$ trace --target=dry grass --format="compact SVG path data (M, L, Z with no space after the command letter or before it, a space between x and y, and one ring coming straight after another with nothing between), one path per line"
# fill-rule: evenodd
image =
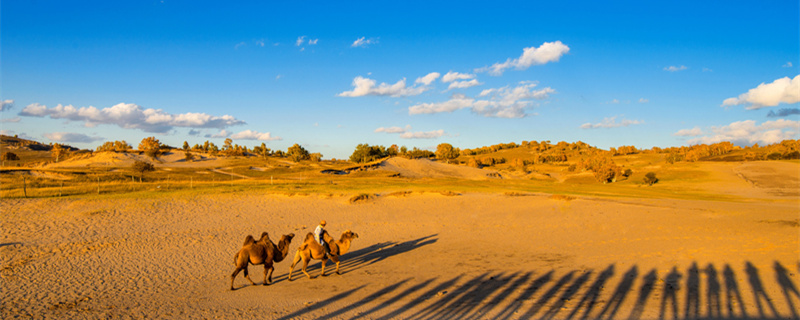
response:
M348 201L352 204L361 203L373 200L377 198L374 194L363 193L352 197Z
M568 195L558 194L554 194L550 196L550 199L557 200L569 201L577 199L576 198L576 197Z

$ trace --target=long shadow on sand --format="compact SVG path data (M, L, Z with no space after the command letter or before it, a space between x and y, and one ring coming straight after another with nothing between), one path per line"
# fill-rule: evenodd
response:
M722 275L712 263L701 269L695 262L685 270L675 267L668 273L660 275L656 269L648 270L641 275L636 264L615 278L615 264L610 265L598 273L592 270L567 270L557 275L555 271L539 274L535 272L496 273L486 272L470 278L460 275L447 279L405 279L384 287L376 288L354 301L347 298L356 291L364 290L364 285L285 315L281 319L301 318L394 319L671 319L798 319L797 304L800 300L795 274L776 261L773 266L774 276L762 278L758 269L750 262L746 262L739 277L730 265L724 265ZM785 300L769 296L764 287L766 281L775 281L783 293ZM378 261L373 252L364 252L352 263L351 268ZM740 291L752 292L752 299L743 299ZM432 239L426 238L417 239L416 244L429 243Z
M345 274L382 261L388 258L402 254L436 242L438 234L431 235L403 242L383 242L371 245L367 247L346 253L340 257L340 273ZM321 263L318 259L310 262L307 271L313 275L317 275L321 270ZM329 260L326 265L326 275L330 275L335 269L335 264ZM288 279L288 273L284 273L274 278L275 283ZM295 276L305 277L300 270L303 262L299 262L295 269ZM290 265L294 256L293 250L285 261Z

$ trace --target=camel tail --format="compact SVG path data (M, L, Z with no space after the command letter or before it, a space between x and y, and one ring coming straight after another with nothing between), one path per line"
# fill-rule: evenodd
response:
M243 246L244 246L255 243L256 242L253 236L252 235L248 235L245 239Z
M234 266L237 266L238 264L238 259L239 253L237 252L234 256Z

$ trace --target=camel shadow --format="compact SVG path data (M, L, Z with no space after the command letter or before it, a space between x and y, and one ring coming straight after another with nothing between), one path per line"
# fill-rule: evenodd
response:
M388 241L370 245L370 246L357 250L349 252L341 256L340 261L340 270L341 274L345 274L373 264L377 263L393 256L399 255L434 243L438 241L438 233L424 237L399 243ZM307 272L312 272L321 270L321 262L317 261L307 267ZM283 281L288 279L288 273L286 273L274 278L273 284ZM326 271L332 263L329 261L326 267Z

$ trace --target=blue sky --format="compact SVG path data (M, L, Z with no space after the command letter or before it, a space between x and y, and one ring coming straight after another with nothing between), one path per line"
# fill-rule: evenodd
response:
M800 138L800 6L797 1L758 1L556 2L461 2L400 1L300 2L150 1L17 1L0 3L0 120L1 132L46 142L59 142L92 149L106 141L125 140L134 146L151 135L172 146L210 141L219 144L229 136L236 144L254 146L264 142L271 148L284 150L296 142L326 158L347 158L359 143L431 148L445 141L463 149L522 140L581 141L603 148L630 145L645 148L732 141L740 145L761 144Z

